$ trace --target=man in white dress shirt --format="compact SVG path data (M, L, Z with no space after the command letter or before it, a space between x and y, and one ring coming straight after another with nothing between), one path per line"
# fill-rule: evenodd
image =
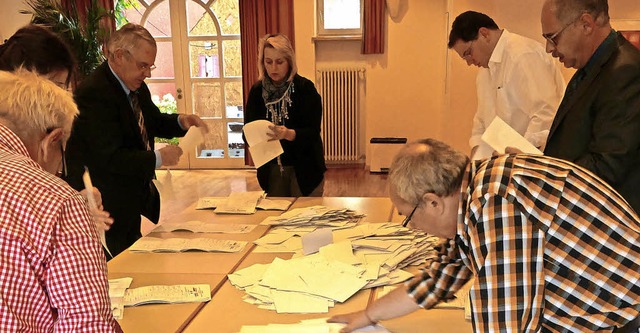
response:
M469 64L480 67L476 81L478 104L470 140L472 158L483 158L492 153L490 149L482 143L481 137L494 118L499 117L535 146L542 149L548 135L551 124L564 93L565 83L560 71L553 59L545 51L544 47L536 41L499 28L495 21L485 14L472 11L468 11L461 14L454 20L449 37L448 47L457 53Z

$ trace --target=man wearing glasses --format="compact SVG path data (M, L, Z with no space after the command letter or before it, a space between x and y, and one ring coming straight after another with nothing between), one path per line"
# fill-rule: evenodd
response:
M565 84L559 69L540 43L502 29L487 15L472 11L468 11L461 14L454 20L449 37L448 47L453 50L469 65L474 65L480 68L476 81L478 103L470 139L471 155L474 160L491 156L492 150L480 140L482 135L495 117L501 118L536 147L542 147L546 140L550 126L563 94Z
M111 213L114 223L106 234L107 245L113 255L120 253L141 237L140 228L142 214L157 224L159 217L160 207L159 194L152 181L156 167L176 165L183 151L177 146L169 145L154 152L154 137L170 138L183 136L191 125L206 128L203 121L196 115L170 115L161 113L152 101L150 92L144 80L151 76L157 52L156 42L145 28L136 24L127 24L111 35L108 45L108 60L101 65L76 88L75 96L80 112L67 147L68 181L76 189L83 189L82 175L86 165L90 171L93 184L101 190L104 208Z
M549 0L544 3L541 18L543 35L547 40L546 49L566 67L578 69L569 83L564 97L553 122L544 151L545 155L566 159L590 170L613 186L629 203L636 211L640 211L640 52L619 33L612 29L609 20L607 0Z
M400 213L407 216L409 226L446 239L440 246L438 256L426 264L420 273L395 290L371 304L363 311L333 317L329 321L349 324L340 332L347 332L376 322L401 316L422 308L427 309L454 297L454 293L473 277L470 298L474 332L591 332L638 333L640 317L640 219L624 199L602 180L586 170L564 160L535 155L501 155L486 160L469 162L468 157L437 140L426 139L408 144L396 155L389 174L389 190L391 200ZM425 322L423 331L428 331L429 323Z

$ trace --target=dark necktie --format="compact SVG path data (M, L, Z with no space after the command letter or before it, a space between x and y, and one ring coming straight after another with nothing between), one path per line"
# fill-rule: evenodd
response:
M131 102L133 111L137 122L144 146L145 146L147 151L149 151L150 147L146 129L142 112L141 108L139 103L138 94L132 91L129 95Z

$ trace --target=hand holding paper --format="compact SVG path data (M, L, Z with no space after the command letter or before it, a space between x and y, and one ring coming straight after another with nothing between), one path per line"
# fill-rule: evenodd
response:
M244 125L243 131L249 147L250 152L256 167L260 167L274 158L280 155L284 152L280 143L278 140L271 141L268 133L272 133L271 126L275 125L267 120L256 120Z
M482 135L481 139L496 151L501 154L504 154L507 147L510 147L518 149L524 153L541 155L543 153L534 146L521 135L501 119L499 117L495 117Z
M101 207L101 199L99 206L94 193L94 188L92 184L88 168L85 167L85 171L82 178L85 186L87 201L95 223L97 224L97 228L99 239L102 245L109 255L113 257L106 243L105 230L108 230L113 222L113 219L109 217L108 213L103 211Z

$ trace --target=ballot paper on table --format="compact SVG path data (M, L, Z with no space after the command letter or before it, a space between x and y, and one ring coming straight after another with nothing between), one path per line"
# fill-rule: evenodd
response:
M109 287L109 296L111 303L111 308L113 315L115 319L122 319L124 312L124 298L126 291L130 286L133 279L130 277L123 277L125 278L113 279L108 279Z
M254 214L256 211L256 207L259 201L264 197L265 193L264 191L250 191L246 192L232 192L227 199L227 200L220 203L214 212L217 214Z
M197 233L248 233L255 229L256 225L244 224L232 224L210 223L195 220L193 221L170 223L162 223L152 231L155 232L163 232L186 231Z
M126 307L140 305L158 303L177 303L200 302L208 302L211 298L211 293L209 284L195 284L191 285L160 285L148 286L132 289L127 289L124 298L124 303Z
M269 126L274 126L274 124L266 120L256 120L244 125L243 130L245 137L247 141L252 158L257 169L258 168L284 152L279 140L269 141L270 137L266 134L272 132Z
M197 202L196 205L195 209L197 210L210 209L214 209L221 204L227 201L228 197L200 197Z
M218 252L239 252L246 246L247 242L243 241L214 239L206 238L193 238L189 239L183 238L174 238L164 239L152 237L143 237L134 243L129 249L132 252L178 252L193 251Z
M187 132L183 137L179 139L179 147L185 152L195 152L195 148L204 141L204 129L196 126L191 126Z
M256 208L264 210L276 210L285 211L289 208L292 203L291 201L282 199L283 200L279 200L264 198L262 198L256 207Z
M512 147L519 149L524 153L535 154L541 155L543 153L500 118L496 116L487 128L481 137L481 139L497 152L501 154L505 154L505 148Z

